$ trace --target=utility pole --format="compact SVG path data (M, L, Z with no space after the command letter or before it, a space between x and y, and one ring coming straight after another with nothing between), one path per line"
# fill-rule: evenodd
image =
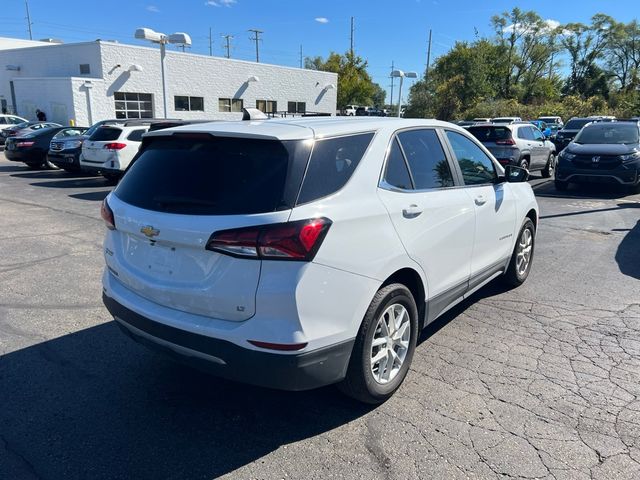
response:
M427 61L425 75L425 82L428 78L428 75L430 64L431 47L432 43L432 31L430 28L429 31L428 47L427 56Z
M27 17L29 36L30 40L33 40L32 31L32 24L29 9L28 0L25 0L26 13Z
M550 61L548 78L550 79L552 78L553 70L553 66L554 56L555 52L552 52L551 55Z
M250 38L251 41L255 41L256 49L256 62L259 63L259 48L260 34L264 33L263 31L256 29L249 29L248 32L253 32L255 36L252 38Z
M223 37L226 41L226 47L225 45L226 51L226 58L229 59L230 57L230 40L234 38L232 35L224 35Z
M299 51L300 60L299 58L300 63L300 67L302 70L303 66L303 47L304 46L300 45L300 53Z
M394 81L395 77L392 76L394 75L390 75L391 79L391 91L390 100L389 104L392 106L394 105L393 101L394 91ZM391 72L393 72L395 68L394 67L394 61L392 61L391 70Z
M354 18L352 15L351 19L350 38L350 53L353 58L354 52Z
M209 55L212 56L212 43L213 45L212 36L212 29L213 28L209 27Z

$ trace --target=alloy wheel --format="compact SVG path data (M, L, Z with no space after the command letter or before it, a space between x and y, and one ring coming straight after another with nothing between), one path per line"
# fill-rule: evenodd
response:
M409 313L402 304L391 304L380 316L376 325L372 342L370 355L371 371L376 382L384 385L394 379L402 367L408 351L411 333Z
M525 228L522 232L519 241L516 256L516 270L519 276L523 276L527 272L530 262L533 245L533 236L531 231L529 228Z

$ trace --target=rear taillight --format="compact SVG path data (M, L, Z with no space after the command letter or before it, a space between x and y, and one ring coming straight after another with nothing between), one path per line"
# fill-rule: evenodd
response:
M259 341L255 340L248 340L249 343L260 348L272 350L283 351L295 351L300 350L306 347L308 343L286 344L275 343Z
M497 139L495 143L498 145L516 145L516 142L511 138L508 139L498 140Z
M34 145L35 143L35 141L22 141L18 142L15 142L15 146L18 147L30 147Z
M298 221L235 229L221 231L213 233L207 244L206 249L238 257L271 260L284 260L311 261L314 257L329 229L332 222L325 217Z
M109 143L105 144L103 148L109 150L120 150L126 147L127 145L123 143L115 142L111 143Z
M115 221L114 217L113 212L109 206L107 201L108 200L104 199L101 205L101 216L105 223L107 228L111 230L115 230Z

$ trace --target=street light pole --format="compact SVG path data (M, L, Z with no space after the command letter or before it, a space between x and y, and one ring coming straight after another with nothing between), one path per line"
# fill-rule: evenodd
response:
M397 117L400 118L401 116L401 110L402 94L402 90L404 75L401 75L400 78L399 88L398 97L398 102Z
M401 70L394 70L391 74L391 78L398 78L400 79L398 103L398 108L397 117L400 118L401 116L402 90L403 82L404 77L411 78L417 78L417 72L405 72Z

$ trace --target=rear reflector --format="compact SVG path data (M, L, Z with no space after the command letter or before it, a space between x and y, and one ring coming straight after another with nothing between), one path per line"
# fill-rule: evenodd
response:
M113 213L108 204L106 199L104 199L101 205L101 216L105 223L107 228L111 230L115 230L115 222Z
M331 221L325 217L298 221L273 224L220 231L212 234L207 244L206 249L238 257L260 259L309 261L313 259L331 225Z
M282 344L249 340L249 344L250 343L255 346L266 349L282 351L295 351L300 350L306 347L308 343L288 344Z
M105 149L112 150L120 150L126 147L128 145L124 143L114 142L113 143L109 143L105 144L103 148Z
M501 140L496 140L495 144L496 143L498 145L516 145L516 142L511 138L507 139Z

